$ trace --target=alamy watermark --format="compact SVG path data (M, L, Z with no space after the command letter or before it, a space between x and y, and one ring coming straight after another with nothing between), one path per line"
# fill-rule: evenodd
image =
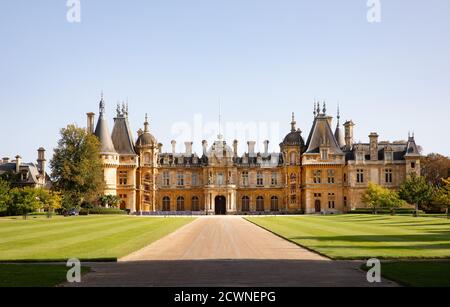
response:
M81 281L81 264L80 260L74 258L68 260L66 266L70 268L67 272L66 277L68 283L80 283Z
M67 0L66 5L68 9L66 16L68 22L71 23L81 23L81 0Z
M370 268L367 273L366 277L368 282L371 283L381 283L381 263L379 259L374 258L367 260L367 267Z

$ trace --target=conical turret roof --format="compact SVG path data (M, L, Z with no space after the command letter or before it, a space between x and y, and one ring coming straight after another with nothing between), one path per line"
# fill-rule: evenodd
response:
M102 96L100 103L100 114L95 131L94 136L95 134L98 138L101 144L101 153L104 154L116 154L116 150L115 150L109 130L107 121L105 117L105 103Z

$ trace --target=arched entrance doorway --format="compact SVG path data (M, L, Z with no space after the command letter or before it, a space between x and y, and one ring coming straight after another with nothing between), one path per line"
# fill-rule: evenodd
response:
M320 200L316 200L315 203L315 211L316 213L320 213L321 211L321 204Z
M225 215L226 213L226 198L223 196L217 196L215 199L215 214L218 215Z

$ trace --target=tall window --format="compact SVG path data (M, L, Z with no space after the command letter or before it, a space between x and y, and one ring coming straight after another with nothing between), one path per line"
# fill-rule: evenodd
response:
M271 177L271 185L274 186L278 185L278 173L276 172L272 172Z
M343 200L344 204L344 207L347 207L347 198L345 195Z
M144 163L146 164L150 164L151 162L151 155L149 153L145 153L144 156Z
M177 186L182 187L184 186L184 173L182 172L178 172L177 175Z
M297 203L297 199L296 194L294 194L290 196L290 203L293 205Z
M271 199L271 211L279 211L278 201L278 197L274 196Z
M296 165L297 156L295 152L291 152L290 155L290 165Z
M256 200L256 211L260 212L264 212L264 198L262 196L258 196Z
M393 160L393 152L389 151L385 152L385 158L386 162L392 162Z
M248 185L249 187L249 173L247 171L243 171L245 172L242 172L242 180L243 186L247 187Z
M360 169L358 169L357 172L357 183L364 183L364 170Z
M167 187L170 186L170 173L168 171L164 171L163 174L163 186Z
M313 172L313 180L315 184L320 184L321 182L321 178L322 172L321 170L317 170Z
M257 173L257 186L263 186L264 184L263 176L263 172L259 171Z
M192 197L192 211L200 211L200 202L198 197L197 196L193 196L195 197Z
M224 185L224 174L222 173L218 173L217 175L216 182L217 180L217 185L222 186L220 185Z
M170 211L170 198L167 196L166 195L163 199L163 206L162 211Z
M386 169L385 172L385 183L388 184L392 184L393 182L393 170L391 169Z
M192 186L198 186L199 184L199 177L198 173L194 172L193 174L192 172L191 182Z
M330 184L334 184L335 182L335 171L333 170L328 170L328 183Z
M250 210L250 198L248 196L244 196L243 198L242 196L242 212L249 212Z
M177 198L177 211L184 211L185 209L184 210L185 206L184 197L181 197L181 196Z
M127 185L128 175L127 171L119 171L119 185Z
M329 193L328 196L328 205L329 209L334 209L335 207L335 193Z

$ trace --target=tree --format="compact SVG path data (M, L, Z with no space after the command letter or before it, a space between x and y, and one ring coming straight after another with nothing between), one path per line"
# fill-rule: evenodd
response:
M373 213L377 215L377 210L380 208L388 208L394 216L396 209L401 207L406 203L402 200L401 200L397 192L382 187L374 183L370 182L368 188L362 196L362 201L369 207L373 209Z
M45 189L40 189L38 190L37 191L39 200L40 200L43 206L43 208L47 213L47 217L51 218L53 214L55 211L60 209L61 207L62 198L60 194L60 193L52 191L44 190Z
M450 178L446 179L442 179L443 183L443 184L438 190L436 194L435 200L439 203L445 206L446 206L447 216L449 219L450 217Z
M10 199L9 197L7 212L8 210L9 215L23 215L24 219L26 219L28 214L36 211L42 207L42 203L40 199L39 200L39 195L38 190L30 187L26 187L22 189L18 188L14 188L9 191Z
M6 211L9 199L9 194L10 186L8 182L1 179L0 180L0 212Z
M99 198L100 204L104 207L116 208L119 206L121 199L118 197L114 195L104 195Z
M410 204L415 205L415 212L414 216L418 216L419 207L432 201L434 196L434 188L426 182L426 178L412 174L407 177L404 183L400 186L399 193L399 197Z
M426 179L428 183L434 186L441 186L443 183L442 179L450 177L450 158L436 153L432 153L422 158L421 165L421 173Z
M361 201L365 204L370 208L372 208L373 213L377 215L377 211L381 206L381 198L382 198L384 193L385 193L384 189L380 186L371 182L370 182L367 189L362 196Z
M104 182L102 164L100 157L100 143L96 136L88 133L83 129L79 128L74 125L70 125L61 130L61 137L55 150L53 158L50 163L52 172L51 174L54 184L55 189L62 192L62 205L65 209L78 208L84 200L94 200L103 190Z
M382 207L387 208L390 210L392 215L395 215L396 209L400 208L406 204L406 202L400 198L397 192L386 189L384 189L384 193L381 195L380 202Z

